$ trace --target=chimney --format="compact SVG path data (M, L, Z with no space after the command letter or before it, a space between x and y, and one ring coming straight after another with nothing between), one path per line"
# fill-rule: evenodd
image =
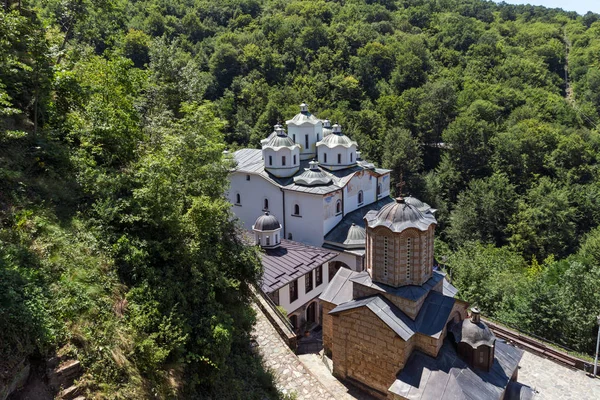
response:
M479 324L480 322L480 309L479 311L478 307L472 307L470 311L471 311L471 321L475 324Z

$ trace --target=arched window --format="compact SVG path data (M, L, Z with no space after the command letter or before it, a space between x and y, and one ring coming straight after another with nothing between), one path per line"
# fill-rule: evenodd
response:
M296 142L296 136L297 135L293 134L293 141Z
M264 201L264 208L262 209L267 210L269 209L269 203L268 199L265 198Z
M272 166L272 157L270 154L269 159L269 165Z
M337 156L337 160L338 164L341 164L341 154L338 154Z
M294 215L299 216L300 214L300 208L298 204L295 204L294 207Z
M279 241L278 234L275 234L275 242L276 244L280 242Z
M317 138L316 136L317 142L320 140L320 136L317 132Z
M341 213L342 211L342 204L341 200L337 200L336 205L336 215Z
M236 196L236 204L239 204L237 205L241 204L241 197L239 193L237 193Z
M353 160L353 153L350 153L350 161L352 164Z
M362 204L363 202L363 192L362 190L358 192L358 204Z
M293 155L293 165L296 165L297 163L297 156L295 155Z
M286 156L282 156L282 166L286 166Z
M323 156L324 161L323 161L326 165L327 161L327 153L324 153Z
M266 236L266 246L270 246L270 237L268 236Z

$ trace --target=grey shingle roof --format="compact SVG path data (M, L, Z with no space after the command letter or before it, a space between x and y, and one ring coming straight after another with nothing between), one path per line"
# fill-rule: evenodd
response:
M368 272L364 271L350 278L352 282L374 289L378 291L388 293L397 296L405 298L412 301L417 301L425 295L437 284L445 277L445 274L438 271L433 271L432 277L420 286L416 285L407 285L399 287L398 288L390 286L377 282L373 282Z
M261 256L263 268L263 275L261 281L261 288L266 293L270 293L282 287L301 276L330 260L336 257L340 253L322 248L282 239L279 247L272 249L265 249L265 251Z
M459 357L450 341L446 339L437 357L433 358L417 350L412 353L402 371L398 374L395 382L390 386L389 391L399 396L416 400L451 400L500 399L520 361L523 351L498 340L496 344L494 363L489 372L471 368Z
M339 190L344 187L357 171L364 171L364 167L356 166L332 172L326 172L332 177L332 181L329 185L315 186L306 186L298 185L294 183L293 177L285 178L278 178L268 173L264 167L264 162L262 158L262 151L259 149L242 149L234 152L234 159L236 163L235 171L245 173L258 175L275 185L284 189L307 193L318 194L327 194ZM301 161L299 172L296 176L303 173L308 166L309 161ZM378 169L374 171L381 175L389 172L389 170L382 170Z
M439 338L445 326L455 301L453 298L446 297L436 291L430 291L421 308L417 317L414 321L396 306L381 295L376 295L360 299L349 301L339 305L330 312L331 315L365 306L375 313L384 323L404 340L407 340L417 332L430 337Z

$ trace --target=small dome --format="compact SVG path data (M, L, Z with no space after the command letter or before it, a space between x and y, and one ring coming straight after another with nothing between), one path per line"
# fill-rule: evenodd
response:
M321 123L321 120L317 118L309 112L307 104L303 103L300 106L300 113L296 115L290 120L286 121L286 125L296 125L298 126L307 123L314 125Z
M317 146L321 146L323 145L329 148L340 146L347 148L349 148L353 146L357 146L357 142L353 141L347 136L342 133L340 125L334 124L332 128L332 134L327 135L321 141L317 143Z
M291 148L298 145L287 135L281 126L275 131L276 135L272 136L263 146L264 147L278 148L285 147Z
M332 129L330 121L327 119L326 118L323 122L323 137L325 137L331 134L332 133Z
M308 113L308 106L307 104L303 102L304 103L300 104L300 112L303 113Z
M312 160L314 161L309 162L309 168L307 169L301 174L295 177L294 178L294 183L301 185L308 186L327 185L331 183L332 179L329 174L324 171L318 167L319 162Z
M451 326L451 332L453 333L456 343L465 343L475 349L482 345L490 346L490 347L494 346L496 338L486 324L480 321L477 324L470 319L466 319Z
M368 212L365 216L368 227L373 228L379 226L385 226L395 232L400 232L409 228L415 228L424 231L428 230L429 226L438 223L431 213L423 213L417 207L406 202L404 198L397 198L395 202L387 204L378 211L373 210Z
M264 214L257 218L252 228L257 231L271 231L276 230L281 228L280 224L276 217L272 215L267 211Z
M432 210L431 206L414 197L409 196L404 198L404 199L406 203L416 207L419 211L424 212L424 213Z
M356 245L364 247L366 240L366 232L364 228L357 225L354 222L348 231L347 237L343 244L349 246Z

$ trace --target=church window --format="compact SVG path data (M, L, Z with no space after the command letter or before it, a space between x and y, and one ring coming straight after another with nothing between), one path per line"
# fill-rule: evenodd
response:
M363 203L363 192L362 190L358 192L358 203L359 205Z
M266 238L266 246L270 246L270 238L268 235Z
M336 205L336 215L341 214L342 210L342 204L341 200L337 200Z
M258 242L258 245L261 245L261 238L258 234L257 237L258 241L257 239Z
M316 285L317 287L322 284L323 280L323 269L322 265L321 265L317 267L315 271L316 271Z
M305 293L306 293L310 292L313 288L313 272L311 269L305 276Z
M239 193L237 193L236 196L236 204L239 205L241 204L241 197Z
M316 138L318 142L320 140L320 136L317 132L317 134Z
M378 183L377 188L377 195L380 196L382 191L382 187L381 183Z
M409 280L411 279L411 257L412 243L412 239L408 237L407 242L407 258L406 275L406 279Z
M353 153L350 153L350 161L352 164L353 160Z
M269 209L269 203L268 199L265 198L264 201L264 208L262 209L267 210Z
M324 160L325 165L327 162L327 153L325 153L323 154Z
M286 164L286 156L282 156L282 166L285 166Z
M337 160L338 164L341 164L341 154L338 154L337 156Z
M297 135L293 134L293 141L296 142L296 136Z
M308 149L309 147L309 136L307 135L305 135L305 148Z
M246 181L250 181L250 175L246 175Z
M292 240L292 233L288 233L288 240Z
M295 204L294 207L294 214L292 215L299 216L300 214L300 208L298 204Z
M384 244L383 259L383 265L384 269L383 271L384 277L387 277L388 275L388 237L384 237L383 240Z
M297 279L295 280L289 284L289 292L290 302L292 302L298 299L298 281Z
M269 165L272 166L272 156L269 156Z
M293 155L293 165L296 165L297 163L297 156L295 155Z
M279 241L278 234L275 234L275 244L279 243Z

